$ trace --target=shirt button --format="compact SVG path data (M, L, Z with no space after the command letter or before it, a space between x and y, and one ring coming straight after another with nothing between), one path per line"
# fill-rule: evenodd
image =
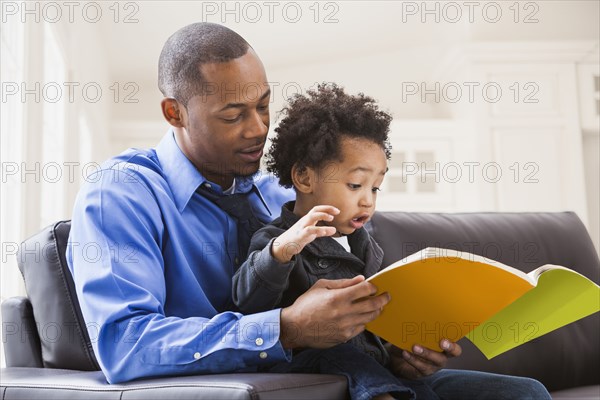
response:
M325 260L322 259L317 262L319 263L317 263L320 268L324 269L329 267L329 263Z
M265 359L269 356L268 355L267 353L263 351L264 352L260 352L259 355L259 356L261 359Z
M237 257L235 257L234 261L235 265L239 265L239 258Z
M262 338L258 337L260 338L256 338L255 343L258 347L259 346L263 345L264 342Z
M213 186L209 183L206 183L203 185L207 188L211 188Z
M201 354L200 352L196 352L195 354L194 352L193 358L197 360L201 358Z

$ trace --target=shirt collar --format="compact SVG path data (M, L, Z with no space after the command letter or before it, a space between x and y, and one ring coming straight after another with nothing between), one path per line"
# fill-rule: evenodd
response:
M173 130L169 129L167 133L156 147L156 152L164 174L173 194L175 203L179 212L183 211L198 188L202 184L209 183L212 190L221 195L223 191L219 185L209 181L198 171L194 165L185 155L179 147L175 139ZM260 171L253 176L241 177L236 177L235 182L235 193L246 193L254 189L267 211L271 213L260 191L254 182L256 176L260 174Z

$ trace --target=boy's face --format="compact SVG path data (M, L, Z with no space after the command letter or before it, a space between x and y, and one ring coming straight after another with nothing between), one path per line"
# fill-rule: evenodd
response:
M371 217L375 209L377 194L387 170L387 162L383 147L367 139L344 137L341 141L341 147L342 161L328 163L317 172L313 192L314 205L333 205L341 211L328 225L336 228L339 234L349 234L362 227Z

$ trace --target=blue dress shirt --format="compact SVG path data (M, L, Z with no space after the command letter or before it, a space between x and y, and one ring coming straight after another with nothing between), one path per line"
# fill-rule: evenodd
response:
M246 316L236 312L231 299L231 279L240 260L235 260L237 249L237 233L235 221L209 200L195 192L199 185L207 185L219 193L223 189L203 177L177 146L171 130L155 149L146 150L131 149L106 162L101 169L88 177L76 200L67 252L67 261L75 282L78 297L95 353L108 382L115 383L142 377L254 370L261 364L290 360L290 354L279 343L280 309ZM267 223L279 216L281 204L294 198L294 192L280 187L274 176L258 174L249 178L236 178L235 192L248 192L256 185L250 197L252 207L258 218Z

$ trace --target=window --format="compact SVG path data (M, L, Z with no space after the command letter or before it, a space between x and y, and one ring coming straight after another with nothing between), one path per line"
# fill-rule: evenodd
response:
M23 81L24 59L24 25L12 19L0 25L1 34L0 53L2 92L3 97L0 105L1 159L2 167L0 197L1 239L2 247L1 290L1 300L11 296L25 294L24 287L17 266L15 254L18 245L22 239L22 223L24 196L21 180L21 173L23 158L23 105L19 91Z
M42 99L43 103L42 130L41 143L42 147L42 162L39 170L41 190L40 217L40 229L64 217L65 197L65 186L66 180L64 175L65 145L65 108L64 83L67 79L65 62L53 27L49 24L44 24L43 47L44 60L43 65Z

